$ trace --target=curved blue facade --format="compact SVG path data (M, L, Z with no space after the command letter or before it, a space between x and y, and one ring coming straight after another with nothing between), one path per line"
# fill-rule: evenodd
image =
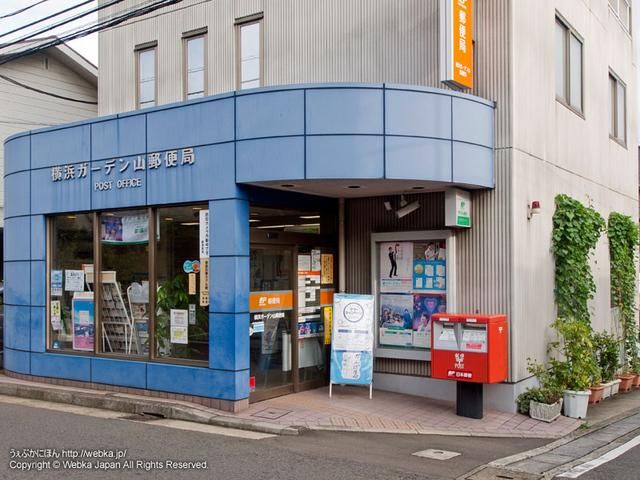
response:
M235 400L248 398L249 357L248 332L249 260L249 196L243 184L269 186L271 182L304 182L331 179L423 181L474 188L493 188L493 104L485 100L451 91L384 84L323 84L258 89L221 95L14 135L5 142L5 369L21 373ZM46 352L45 343L46 271L46 216L52 214L183 203L208 201L211 214L210 271L226 282L210 281L210 368L204 368ZM187 167L136 170L122 166L133 165L137 158L191 147L197 160ZM54 182L53 167L73 165L77 172L83 164L88 166L87 176ZM97 186L114 178L138 182L138 187L101 189Z

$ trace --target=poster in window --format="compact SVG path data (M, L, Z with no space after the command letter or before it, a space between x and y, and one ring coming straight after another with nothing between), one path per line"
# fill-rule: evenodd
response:
M414 294L413 319L413 346L417 348L430 348L431 340L431 318L434 313L446 312L446 296L443 294Z
M170 309L170 342L176 344L188 344L188 309Z
M395 292L399 293L410 292L412 288L413 258L414 255L412 242L384 242L379 244L379 266L380 288L380 292Z
M382 294L380 298L379 339L380 346L413 347L413 295L409 294Z
M93 292L75 293L72 302L72 313L73 333L72 346L74 350L87 351L94 351L94 336L95 330Z
M441 291L446 291L446 240L434 240L432 241L418 242L414 243L413 254L413 290L421 290L430 291L434 290Z
M63 270L51 270L51 296L63 296Z
M148 213L140 214L118 215L101 216L101 239L104 244L144 244L148 242Z

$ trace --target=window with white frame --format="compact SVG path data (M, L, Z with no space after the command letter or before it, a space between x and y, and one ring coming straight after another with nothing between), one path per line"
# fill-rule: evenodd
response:
M262 60L261 56L262 50L262 36L261 31L262 25L262 18L238 24L238 89L256 88L262 85Z
M198 98L206 95L206 33L189 36L184 38L184 44L185 60L184 64L185 70L184 74L185 90L185 99L191 99Z
M560 18L556 16L556 98L563 103L578 112L583 113L583 95L582 91L583 79L583 62L582 58L583 42L579 35L564 21Z
M156 106L156 45L150 47L137 49L137 86L138 108L144 108Z
M631 30L632 13L631 6L631 0L609 0L609 5L614 14L617 16L626 31L630 32Z
M614 73L610 72L609 75L610 111L610 134L611 138L615 139L624 145L626 144L626 86Z

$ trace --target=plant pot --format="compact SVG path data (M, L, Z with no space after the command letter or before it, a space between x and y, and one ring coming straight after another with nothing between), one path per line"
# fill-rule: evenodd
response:
M633 387L640 387L640 374L634 374L633 384L632 382Z
M604 387L601 383L600 385L590 387L589 405L590 404L595 404L600 402L603 398Z
M617 376L621 381L619 388L620 393L621 392L627 392L631 389L634 377L634 375L628 374L624 375Z
M563 403L562 397L557 403L551 404L542 403L534 401L530 401L530 417L534 419L539 420L546 422L551 422L560 416Z
M587 411L589 399L591 392L591 390L581 391L564 390L564 414L569 417L574 418L585 418Z
M602 398L603 400L610 397L612 395L612 391L614 383L614 381L612 381L601 384L604 388Z
M612 394L612 396L616 395L619 393L619 389L621 381L620 379L615 379L611 382L613 382L611 394Z

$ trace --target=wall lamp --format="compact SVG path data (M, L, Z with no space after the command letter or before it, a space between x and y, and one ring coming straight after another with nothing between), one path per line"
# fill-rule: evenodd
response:
M533 200L527 207L527 219L529 220L531 219L533 215L538 215L541 211L540 202L536 200Z

